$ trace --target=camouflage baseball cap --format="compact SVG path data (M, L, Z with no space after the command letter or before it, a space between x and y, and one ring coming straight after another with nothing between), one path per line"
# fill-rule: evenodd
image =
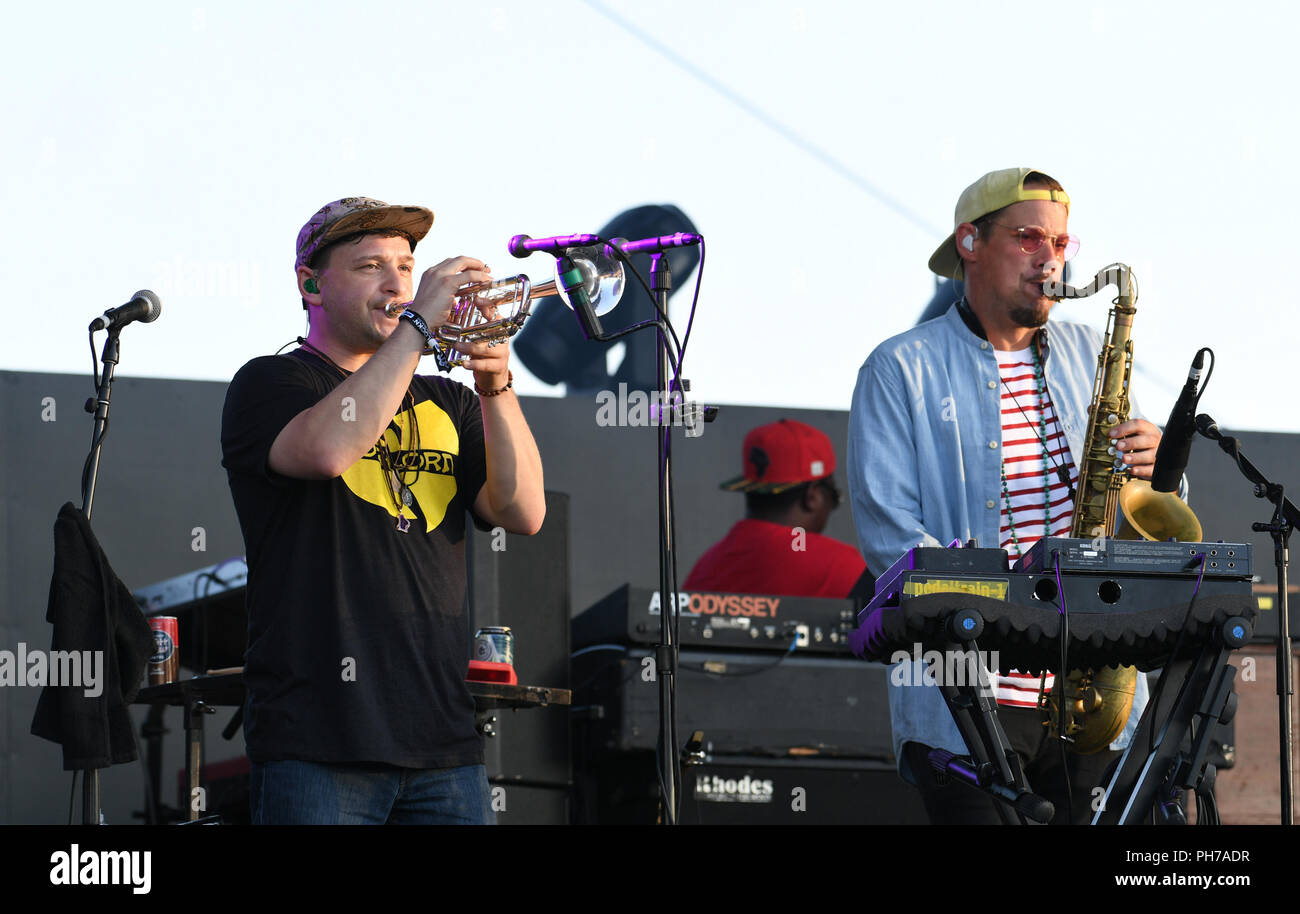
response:
M394 229L410 234L413 246L428 233L434 218L433 212L425 207L391 205L375 199L364 197L347 197L328 203L315 213L299 232L297 239L295 268L305 265L318 250L332 242L352 233Z

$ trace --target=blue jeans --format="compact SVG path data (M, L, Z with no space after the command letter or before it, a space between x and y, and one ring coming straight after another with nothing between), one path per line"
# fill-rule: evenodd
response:
M450 825L455 824L496 824L484 765L478 765L444 769L410 769L378 764L327 764L295 760L251 763L250 794L252 825L398 824Z

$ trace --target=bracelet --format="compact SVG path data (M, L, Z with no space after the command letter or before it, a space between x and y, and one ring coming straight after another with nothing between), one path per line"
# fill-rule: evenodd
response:
M407 320L424 338L426 342L426 347L425 354L429 354L437 345L427 323L419 314L409 309L403 311L399 314L399 318Z
M494 397L499 395L512 388L513 380L513 376L512 372L508 371L508 380L506 385L498 389L492 390L484 390L478 387L476 382L474 388L478 395L486 397Z

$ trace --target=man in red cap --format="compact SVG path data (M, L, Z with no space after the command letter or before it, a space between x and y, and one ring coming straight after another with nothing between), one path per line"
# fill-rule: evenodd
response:
M746 516L700 558L685 581L685 590L771 594L836 598L847 597L863 577L867 567L860 553L853 546L820 534L842 497L832 478L836 457L830 440L822 431L793 420L785 419L750 430L742 446L743 475L721 484L722 489L746 493Z

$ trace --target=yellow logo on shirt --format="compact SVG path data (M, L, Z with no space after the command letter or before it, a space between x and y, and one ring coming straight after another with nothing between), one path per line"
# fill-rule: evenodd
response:
M448 505L457 492L455 469L459 454L459 436L449 415L433 402L426 399L414 407L419 440L413 442L409 411L403 410L397 414L384 433L383 440L392 463L409 488L426 521L426 533L436 529L443 520ZM398 515L401 495L393 490L396 483L383 468L381 448L377 444L341 475L351 493L367 502L382 507L395 519ZM402 504L400 514L409 520L416 520L413 509Z

